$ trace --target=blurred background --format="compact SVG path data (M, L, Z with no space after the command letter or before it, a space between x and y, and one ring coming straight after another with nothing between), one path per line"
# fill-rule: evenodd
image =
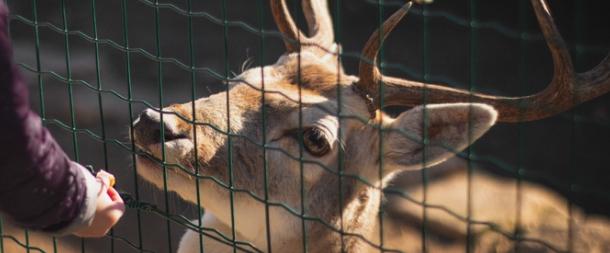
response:
M129 124L146 106L161 107L223 91L222 78L235 76L241 72L246 61L252 66L274 63L283 52L284 47L271 16L267 1L238 0L196 1L159 1L158 8L152 0L61 1L57 0L32 1L8 0L12 15L10 30L16 57L30 85L31 104L40 114L68 154L81 163L108 170L118 176L118 188L135 196L137 191L141 200L164 208L165 198L163 192L135 177L129 140ZM493 94L511 96L532 94L544 88L552 76L552 64L548 51L540 33L529 1L473 0L437 0L427 8L416 6L392 34L386 43L382 61L387 65L386 74L436 82ZM561 194L588 213L610 215L610 107L610 95L605 95L558 116L534 122L515 124L499 124L473 146L474 161L477 167L503 177L517 177L540 183ZM589 70L602 60L610 48L610 2L589 0L549 1L556 23L569 45L577 71ZM125 218L114 231L114 236L98 240L60 239L59 244L90 252L137 252L132 245L154 252L174 251L185 228L174 223L167 229L166 220L153 213L129 209ZM380 15L383 20L399 7L402 1L384 1L382 8L373 0L343 0L329 3L336 25L336 39L343 47L346 73L356 74L360 51L367 38L379 25ZM169 194L169 213L195 218L196 208L181 201L177 196ZM192 14L192 38L189 33L189 8ZM195 44L191 54L188 43L191 38ZM290 1L297 11L298 1ZM303 21L302 13L297 12L298 19ZM256 31L265 30L263 37ZM196 70L191 78L191 66ZM222 20L229 20L225 27Z

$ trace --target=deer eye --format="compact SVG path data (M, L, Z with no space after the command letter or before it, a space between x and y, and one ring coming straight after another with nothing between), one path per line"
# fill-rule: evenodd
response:
M303 130L303 143L306 150L311 154L315 156L322 156L326 154L330 151L330 145L327 139L324 135L322 131L314 127L310 127L312 128L307 128Z

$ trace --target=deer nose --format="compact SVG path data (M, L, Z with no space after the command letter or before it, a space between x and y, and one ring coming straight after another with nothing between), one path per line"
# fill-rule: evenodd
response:
M172 125L173 117L164 116L163 129L161 127L161 113L151 109L146 109L139 116L134 125L134 129L136 136L136 142L142 145L147 145L160 143L162 140L166 142L169 141L188 137L185 134L180 132L176 127ZM163 131L163 140L161 137Z

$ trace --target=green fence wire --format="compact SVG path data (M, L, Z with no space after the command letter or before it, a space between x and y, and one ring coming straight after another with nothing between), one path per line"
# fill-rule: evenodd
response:
M109 157L109 147L116 147L131 156L133 177L137 178L136 156L140 155L156 161L163 167L163 203L152 203L142 200L138 180L133 181L134 191L122 193L130 212L134 212L137 226L135 240L120 236L113 232L108 235L110 252L115 252L118 243L137 252L172 252L176 245L172 238L172 224L198 232L201 249L210 239L233 247L233 252L270 252L273 239L269 212L271 207L279 207L302 220L300 229L304 236L301 246L304 252L308 251L307 222L317 222L340 234L343 251L345 236L358 237L381 252L395 252L384 247L383 229L381 229L379 245L361 235L345 232L342 226L337 228L318 217L309 216L305 209L304 164L315 164L338 177L340 195L344 178L354 179L368 186L379 188L357 176L343 173L343 152L339 149L339 171L333 171L317 161L304 159L304 144L299 141L299 151L296 157L283 150L270 147L265 143L267 126L265 106L265 87L257 88L262 94L262 140L254 140L231 131L230 97L227 91L227 131L211 124L196 121L196 104L191 102L192 120L173 114L192 125L209 127L227 136L229 182L199 174L201 164L195 163L194 172L180 164L168 163L163 144L161 160L137 150L133 142L122 139L108 138L104 107L106 96L111 96L127 104L129 122L135 121L134 106L139 105L161 113L160 136L164 142L164 115L173 113L161 111L145 100L135 99L132 75L135 65L133 56L142 57L156 64L158 105L164 105L164 69L169 64L188 72L190 80L190 101L196 101L199 88L198 74L203 74L224 83L232 79L229 61L229 28L238 28L242 31L258 36L260 56L257 60L262 67L270 56L265 55L265 45L269 39L281 39L282 35L265 23L267 1L257 0L256 16L259 22L253 25L239 20L229 20L227 0L222 0L221 16L217 17L205 11L194 11L192 0L187 0L185 9L176 4L145 0L134 0L141 4L140 8L149 8L154 12L155 44L154 52L131 46L129 34L129 1L121 0L122 42L98 36L98 1L90 0L92 33L71 29L65 0L59 0L61 24L39 20L39 0L33 0L31 18L21 14L12 14L11 21L30 27L33 31L35 66L19 63L23 70L36 76L40 103L39 110L42 121L48 126L55 126L71 135L74 161L83 162L79 153L82 136L101 143L104 168L112 168ZM508 38L519 39L522 52L519 57L520 66L526 66L528 43L544 40L539 33L528 32L527 1L519 1L519 30L494 22L482 22L478 20L478 0L469 0L470 15L467 19L447 12L434 11L428 6L412 10L410 14L423 16L422 28L422 71L397 64L384 61L384 49L380 53L382 72L391 69L432 82L443 82L477 91L479 32L488 29ZM467 84L462 84L448 77L431 75L430 65L430 19L445 19L469 29L470 71ZM393 189L383 189L386 194L396 195L423 207L421 230L423 251L427 251L428 233L427 217L430 209L440 210L464 222L467 227L467 252L474 251L472 225L483 225L512 241L537 243L557 252L561 251L548 242L523 236L519 232L521 214L517 213L515 231L503 231L496 224L472 219L472 203L468 201L468 215L464 216L443 206L427 203L426 188L430 179L425 168L421 175L424 189L421 201L404 192ZM268 166L265 153L269 151L278 151L300 163L300 209L296 210L284 203L271 201L268 192ZM232 148L233 138L242 138L260 147L263 159L265 191L262 197L245 189L235 188L234 183ZM235 225L234 193L245 193L265 205L265 231L266 245L255 245L251 242L237 240ZM213 228L204 227L202 219L204 196L199 196L199 183L202 179L230 190L231 234L225 234ZM222 28L223 68L220 73L209 67L202 67L196 58L193 19L201 18ZM197 194L197 220L194 224L185 215L171 212L167 182L168 168L177 168L194 177ZM169 11L187 18L188 64L176 58L163 56L161 49L161 11ZM534 180L554 177L525 168L523 150L519 148L519 162L513 166L495 157L478 156L472 147L457 155L467 158L470 183L475 163L491 164L515 176L520 190L522 180ZM105 88L100 65L100 46L112 49L124 55L126 79L126 95L113 89ZM76 39L93 44L96 77L94 83L73 78L70 41ZM78 127L73 90L75 86L96 92L100 132ZM63 36L65 55L65 74L42 68L41 29ZM45 94L45 78L50 78L65 84L68 94L69 122L47 117ZM165 221L167 248L152 250L146 247L142 220L144 214L152 214ZM610 201L610 192L572 183L551 179L549 184L573 193L589 193ZM3 219L0 219L0 253L4 253L4 238L14 242L30 252L45 252L40 248L30 245L28 231L24 230L24 241L3 232ZM333 19L337 41L350 40L341 30L343 1L334 1ZM578 33L574 47L576 65L584 52L606 53L608 47L578 44L584 34ZM365 0L378 9L378 26L382 25L386 11L402 6L402 2ZM573 112L566 119L572 122L573 132L579 122L592 122L607 127L610 123L587 119ZM575 1L576 25L575 32L581 31L583 15L582 1ZM360 53L342 52L336 57L338 62L348 59L361 59ZM299 84L299 128L303 125L302 88ZM524 142L523 125L518 125L519 147ZM379 178L382 179L383 158L379 152ZM340 118L347 118L338 106L337 112L328 112ZM520 67L518 76L522 84L526 70ZM290 7L295 14L299 7L298 1L293 1ZM53 252L58 252L58 241L53 238ZM86 252L86 240L81 240L81 252ZM129 138L134 139L133 125L129 126ZM522 196L519 189L516 202L520 205ZM338 104L341 104L341 92L337 89ZM469 199L474 189L469 184L468 191ZM570 251L573 247L571 235L568 241ZM576 134L572 134L570 142L575 143ZM193 133L195 146L200 141ZM427 105L425 93L422 105ZM382 137L378 148L383 149ZM386 130L378 127L380 135ZM384 212L383 207L378 214L382 217ZM296 79L301 83L301 72ZM378 87L383 93L383 84ZM379 224L383 228L383 217ZM424 168L427 161L424 154ZM424 127L428 124L425 116Z

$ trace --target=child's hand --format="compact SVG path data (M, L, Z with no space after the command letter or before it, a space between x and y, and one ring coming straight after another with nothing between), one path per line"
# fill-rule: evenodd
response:
M125 209L124 203L119 194L113 187L115 182L115 179L113 175L104 171L99 171L96 177L101 181L102 185L97 201L97 209L91 225L87 227L74 232L75 235L82 237L101 237L107 234L108 231L117 223L124 213Z

